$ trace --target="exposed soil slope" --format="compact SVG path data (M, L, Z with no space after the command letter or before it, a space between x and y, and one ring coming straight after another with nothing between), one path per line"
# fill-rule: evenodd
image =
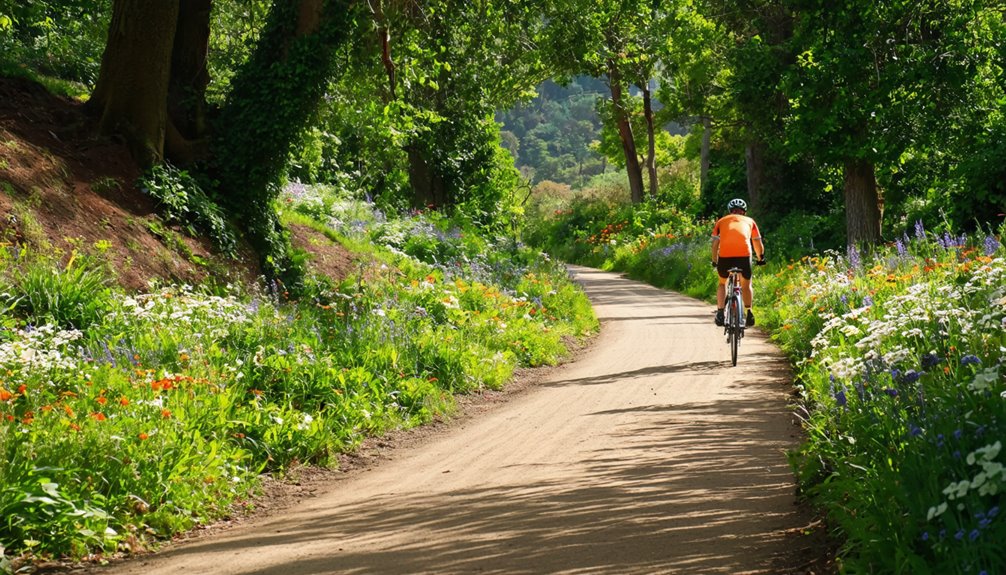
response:
M22 79L0 78L0 245L18 245L29 249L61 252L66 260L74 250L101 256L118 275L119 282L128 289L143 290L151 279L173 282L198 282L211 274L252 282L258 273L257 258L246 251L238 262L215 256L208 241L188 237L168 227L169 237L151 232L158 228L155 201L136 187L141 174L122 142L95 137L94 121L82 112L82 103L51 95L42 86ZM325 274L339 279L353 270L352 257L336 242L318 241L307 227L294 229L294 244L307 245Z

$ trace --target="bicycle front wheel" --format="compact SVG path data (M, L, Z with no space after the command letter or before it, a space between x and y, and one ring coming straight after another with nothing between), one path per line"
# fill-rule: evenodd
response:
M738 351L743 319L739 298L733 296L728 303L729 310L727 316L729 319L729 343L731 351L731 362L733 366L737 366Z

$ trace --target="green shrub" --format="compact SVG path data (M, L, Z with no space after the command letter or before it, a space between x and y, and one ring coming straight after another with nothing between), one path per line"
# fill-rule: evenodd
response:
M186 171L178 169L166 162L152 168L140 181L141 189L156 199L162 215L167 222L182 226L190 236L194 237L202 233L206 234L225 255L235 256L237 241L233 228L226 219L222 210L204 191L196 179Z
M0 295L0 305L35 324L50 323L65 327L84 329L102 319L110 307L110 279L100 267L91 267L84 261L77 262L72 260L64 267L54 267L53 262L44 259L39 261L22 262L19 266L9 271L8 290Z

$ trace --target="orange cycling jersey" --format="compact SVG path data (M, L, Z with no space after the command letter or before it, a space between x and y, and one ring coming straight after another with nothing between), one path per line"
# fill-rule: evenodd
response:
M720 238L719 249L719 257L751 257L751 239L760 239L760 233L756 223L752 218L739 214L728 214L717 221L714 226L712 236Z

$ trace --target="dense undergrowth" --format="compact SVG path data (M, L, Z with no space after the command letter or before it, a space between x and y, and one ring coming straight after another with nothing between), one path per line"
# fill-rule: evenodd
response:
M585 295L571 283L565 269L509 238L487 239L470 226L431 213L388 218L368 204L339 198L324 188L297 187L284 198L285 219L315 227L334 239L356 247L359 273L339 283L314 275L296 301L278 283L260 287L228 285L154 285L145 293L126 293L116 287L99 255L37 253L9 243L0 248L0 512L0 572L26 560L133 549L250 505L261 472L281 472L298 463L328 464L369 434L419 424L451 410L453 394L503 386L516 367L554 364L566 353L568 343L593 331L597 324Z
M1001 450L1006 433L1006 386L1003 359L1006 341L1006 253L997 235L986 233L959 236L928 232L920 221L906 235L869 253L827 251L785 261L774 260L758 271L755 308L761 325L793 360L807 438L790 457L803 494L825 514L842 547L839 566L846 573L989 574L1006 572L1006 523L1002 515L1006 477ZM711 301L716 280L709 263L709 227L651 206L607 208L598 204L556 211L536 228L536 240L572 261L628 272L641 279Z

